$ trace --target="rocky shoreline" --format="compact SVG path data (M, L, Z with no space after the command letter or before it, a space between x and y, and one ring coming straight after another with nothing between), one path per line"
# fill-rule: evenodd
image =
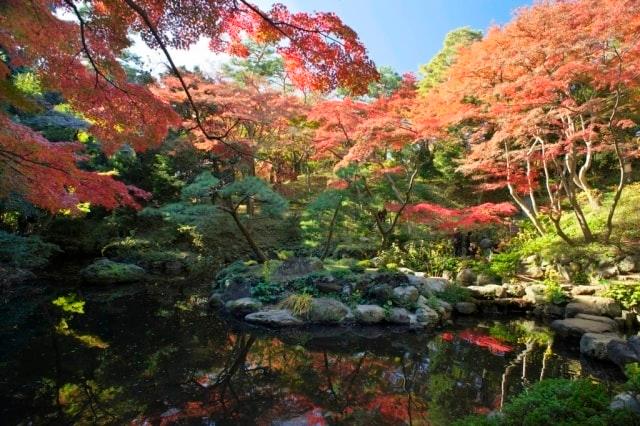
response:
M327 271L318 259L294 258L277 263L269 279L282 291L269 302L261 301L255 290L264 284L260 274L264 267L260 265L249 265L220 273L210 298L210 306L247 323L272 328L312 326L310 325L351 326L391 325L405 326L413 330L429 330L445 325L457 316L505 314L510 315L531 315L549 322L557 335L579 343L582 355L614 363L622 367L627 363L640 361L640 337L634 336L627 340L624 335L637 326L635 313L623 310L618 302L603 295L604 286L561 284L564 297L561 302L551 303L545 293L545 285L533 280L506 284L493 283L469 270L462 270L455 279L427 276L423 273L402 268L398 271L384 271L368 268L347 277ZM304 310L286 303L302 291L304 295ZM462 288L466 296L463 300L452 300L450 292Z

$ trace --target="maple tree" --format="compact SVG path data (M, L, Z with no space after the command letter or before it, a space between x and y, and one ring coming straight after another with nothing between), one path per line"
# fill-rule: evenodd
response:
M587 242L594 238L578 200L580 191L596 206L597 201L587 177L594 153L608 150L614 152L619 163L620 177L608 217L604 240L610 237L613 215L625 181L624 158L632 153L629 143L633 137L637 100L640 20L638 13L639 4L634 1L612 1L600 2L586 0L575 2L547 2L520 10L513 21L503 27L491 29L483 40L460 50L456 63L451 67L448 80L433 89L416 110L417 128L429 133L454 125L465 129L469 151L462 169L482 183L481 189L489 190L506 187L514 200L542 234L545 229L539 218L538 198L547 198L546 210L559 235L569 243L573 243L559 226L563 200L568 201Z
M170 127L180 124L178 115L143 86L130 82L119 58L131 44L129 34L138 32L150 47L162 50L187 97L198 127L209 140L221 140L221 135L208 133L201 120L201 114L168 51L169 47L186 49L203 37L208 37L212 51L225 51L241 55L247 53L240 40L246 35L260 42L278 43L287 70L296 86L328 91L339 85L363 93L369 81L377 78L376 70L354 32L333 13L291 13L283 5L275 5L266 13L246 1L214 0L186 4L177 1L121 0L76 2L69 0L37 0L26 5L20 0L11 0L0 4L0 48L3 56L0 62L0 101L16 104L16 97L8 81L18 68L27 67L38 76L44 89L59 93L76 113L90 123L89 132L99 140L104 151L109 155L125 144L139 151L158 146ZM26 194L30 200L52 212L69 207L72 193L79 200L112 207L119 205L137 206L127 188L116 183L106 183L108 178L80 170L73 161L82 146L76 144L54 147L17 122L10 129L28 137L18 153L10 135L2 137L2 167L8 175L37 162L42 168L61 171L54 179L41 179L38 175L7 180L11 190ZM102 191L84 191L92 175ZM36 193L38 185L49 195L40 202ZM3 122L11 119L2 111Z
M333 162L337 175L332 185L333 189L346 190L354 200L366 207L375 226L381 237L382 247L388 247L398 223L402 220L431 225L442 230L500 222L502 217L511 215L515 212L509 203L487 203L467 209L451 209L432 203L414 201L413 197L422 173L433 155L434 145L442 131L418 131L414 123L418 99L415 78L411 75L405 75L399 87L388 95L383 95L368 102L347 98L340 100L329 100L318 103L311 112L310 117L318 122L315 138L315 158ZM334 213L338 212L340 204L336 204ZM329 230L333 229L335 221L331 221ZM330 240L332 234L331 230L328 235Z

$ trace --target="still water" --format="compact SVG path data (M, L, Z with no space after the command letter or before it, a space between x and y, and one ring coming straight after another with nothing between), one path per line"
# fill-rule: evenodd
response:
M17 424L264 425L389 424L444 425L471 413L490 413L529 384L546 377L590 376L611 384L621 379L616 371L580 359L571 351L557 347L548 328L532 321L499 318L460 320L448 327L428 333L389 328L286 330L277 334L258 328L246 328L207 310L205 292L176 291L169 295L164 288L124 288L117 293L32 290L0 306L0 424Z

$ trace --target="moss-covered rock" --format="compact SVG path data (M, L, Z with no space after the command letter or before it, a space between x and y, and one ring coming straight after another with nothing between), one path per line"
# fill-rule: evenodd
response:
M350 309L344 304L337 300L329 298L316 298L312 301L310 309L307 315L309 320L316 323L341 323L350 313Z
M145 270L137 265L115 262L108 259L100 259L80 271L80 273L84 281L91 284L97 284L101 285L108 284L116 284L132 282L143 280L146 275Z

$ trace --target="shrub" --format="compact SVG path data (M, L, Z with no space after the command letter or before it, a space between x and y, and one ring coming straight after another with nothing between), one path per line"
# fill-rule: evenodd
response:
M512 400L503 410L507 420L504 424L520 424L529 425L552 424L575 424L583 422L587 424L593 424L592 420L608 410L609 398L604 387L598 385L585 380L549 379L538 383Z
M628 381L624 384L626 389L635 393L640 393L640 364L636 363L630 363L625 366L624 371Z
M633 413L623 410L608 410L610 400L605 386L582 379L575 380L561 379L547 379L537 383L514 398L503 407L502 416L496 416L492 418L482 418L475 415L454 423L459 426L484 425L503 425L507 426L524 425L592 425L637 424L637 419Z
M24 268L37 268L45 266L48 262L49 258L56 252L60 251L59 246L45 242L41 238L34 236L29 236L25 237L0 231L0 262L5 263L12 266Z
M610 297L619 302L626 309L637 310L640 305L640 285L636 284L611 284L604 294L609 297Z
M470 300L471 296L470 290L457 284L453 283L450 283L445 286L444 291L438 294L438 296L440 299L452 304L456 303Z
M559 277L557 272L550 270L547 274L544 281L545 288L544 292L545 298L547 302L556 304L560 304L566 301L567 297L557 281Z
M249 271L249 267L242 261L238 260L238 261L232 263L218 273L216 277L216 281L221 284L224 284L225 281L231 279L236 276L245 274Z
M261 281L251 287L251 296L254 298L259 300L263 303L272 304L278 301L282 295L283 291L284 291L281 285L274 283Z
M444 271L453 271L457 270L459 261L454 255L453 248L449 240L444 239L425 243L424 239L417 242L410 242L402 247L395 243L389 248L378 253L379 264L384 265L389 269L388 265L395 265L396 268L401 266L420 271L424 271L430 275L437 276L442 275Z

